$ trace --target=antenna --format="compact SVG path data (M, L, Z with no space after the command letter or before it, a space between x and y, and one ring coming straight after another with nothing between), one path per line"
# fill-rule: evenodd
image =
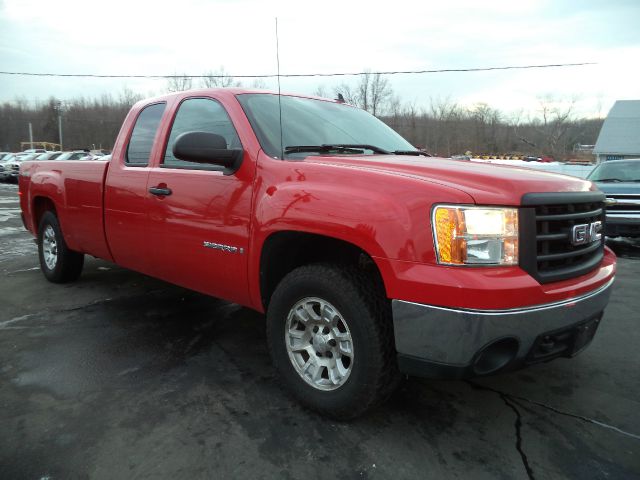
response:
M285 160L284 159L283 129L282 128L282 115L281 92L280 73L279 50L278 25L278 19L276 16L275 21L276 49L277 67L278 98L279 115L280 133L281 155L281 159Z

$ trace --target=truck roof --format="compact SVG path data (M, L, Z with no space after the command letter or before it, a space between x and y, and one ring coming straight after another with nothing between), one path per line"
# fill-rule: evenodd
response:
M151 103L176 98L189 97L193 96L210 94L215 92L217 96L224 97L234 97L241 94L257 94L278 95L278 91L244 88L199 88L176 92L154 97L148 98L141 100L134 105L137 107ZM281 92L281 96L289 96L303 98L313 99L335 103L343 103L332 99L310 95L306 95L297 93Z

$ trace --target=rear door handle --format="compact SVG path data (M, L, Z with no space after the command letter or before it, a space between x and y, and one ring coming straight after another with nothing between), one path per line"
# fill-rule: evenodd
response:
M172 194L172 190L166 187L151 187L149 190L150 193L157 196L167 196Z

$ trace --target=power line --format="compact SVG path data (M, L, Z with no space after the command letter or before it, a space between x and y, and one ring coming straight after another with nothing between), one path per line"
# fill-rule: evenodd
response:
M592 65L598 64L594 62L582 62L580 63L545 64L539 65L520 65L468 68L460 68L417 70L393 71L359 72L310 73L306 74L299 73L289 74L280 74L279 76L291 78L300 77L327 77L350 76L378 75L422 74L445 73L478 72L486 71L513 70L572 67ZM180 75L176 74L170 75L133 75L99 74L72 74L32 72L18 72L0 71L0 75L47 77L56 77L97 78L136 78L157 79L190 78L277 78L278 74L248 75L214 74L210 75Z

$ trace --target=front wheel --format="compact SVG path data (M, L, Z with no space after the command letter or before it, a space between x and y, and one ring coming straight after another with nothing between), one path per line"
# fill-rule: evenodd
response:
M54 213L48 211L43 214L40 222L38 232L38 246L40 266L45 277L50 281L54 283L64 283L76 280L82 272L84 260L84 255L69 249L66 244L57 218Z
M354 418L386 399L398 382L399 376L396 363L390 308L382 288L357 269L321 264L300 267L287 275L278 286L272 297L267 314L267 333L272 360L285 385L304 405L321 413L339 419Z

